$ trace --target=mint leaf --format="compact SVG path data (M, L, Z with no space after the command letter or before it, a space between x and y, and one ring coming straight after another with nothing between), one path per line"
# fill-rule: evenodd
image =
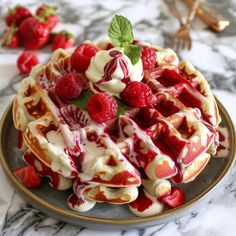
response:
M71 103L83 110L87 110L87 103L90 97L94 95L94 93L90 90L86 91L85 91L81 93L79 97L71 101Z
M131 22L126 18L120 15L115 15L109 25L108 31L108 35L112 43L116 46L120 47L124 47L128 45L133 42L133 30Z
M135 45L130 45L124 48L124 53L131 61L134 66L139 60L141 56L141 48L139 46Z
M116 102L117 100L118 107L117 116L122 115L123 115L126 109L128 109L128 106L119 99L120 98L115 97Z
M137 63L138 62L141 55L141 49L139 46L135 45L132 44L134 38L133 35L133 29L130 21L126 18L120 15L115 15L109 25L108 31L108 35L111 41L115 46L124 48L124 52L126 56L128 56L131 61L133 65Z

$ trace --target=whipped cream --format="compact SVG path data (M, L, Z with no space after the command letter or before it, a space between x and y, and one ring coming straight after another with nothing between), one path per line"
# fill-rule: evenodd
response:
M88 68L85 73L88 78L90 82L90 87L92 91L97 92L104 91L102 92L107 92L118 97L125 87L127 83L132 81L136 81L140 82L143 77L143 68L141 58L134 66L131 62L130 59L126 56L121 48L113 48L109 50L102 50L97 53L92 59Z

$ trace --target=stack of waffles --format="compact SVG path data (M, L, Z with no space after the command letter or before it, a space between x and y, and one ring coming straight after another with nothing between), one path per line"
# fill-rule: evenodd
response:
M71 64L71 55L67 52L60 49L54 52L49 63L36 66L31 72L29 76L21 82L21 86L15 98L13 106L13 118L15 126L19 133L19 138L23 140L20 149L24 151L23 159L28 165L33 165L39 174L44 177L48 177L50 185L55 189L60 190L73 189L73 193L68 198L68 206L76 211L87 211L93 208L96 203L103 202L113 204L129 204L129 208L136 216L146 216L160 213L164 207L160 197L168 195L176 184L193 181L204 168L208 162L211 156L215 154L219 144L217 128L221 120L219 114L216 102L205 78L188 61L179 62L174 50L158 48L153 46L157 54L157 68L142 71L142 82L148 85L152 90L156 102L153 107L133 108L127 107L123 114L118 116L111 122L98 124L91 119L87 111L83 110L69 102L65 102L58 97L55 91L55 86L62 76L73 71ZM91 84L85 73L78 73L86 89L90 90ZM102 52L106 46L104 42L96 45ZM113 127L112 133L108 127Z

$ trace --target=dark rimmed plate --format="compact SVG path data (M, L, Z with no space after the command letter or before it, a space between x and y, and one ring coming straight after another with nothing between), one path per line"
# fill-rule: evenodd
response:
M13 107L11 103L2 116L0 128L1 141L0 152L0 158L3 168L14 187L32 206L51 216L75 225L80 225L92 228L109 229L117 229L140 228L168 222L192 211L210 199L220 186L227 178L229 172L234 163L235 155L235 133L233 124L228 114L222 105L218 102L219 109L222 120L221 126L226 127L229 137L229 149L225 157L221 158L212 158L206 167L198 177L193 182L180 186L184 189L186 196L186 203L180 207L162 212L161 214L148 217L136 217L129 212L127 205L120 206L105 204L98 204L90 211L83 213L78 213L73 211L68 208L66 200L71 191L60 191L54 190L45 182L40 189L34 190L30 190L23 186L15 177L12 173L14 169L23 165L21 158L21 153L16 149L17 136L17 132L13 124L11 108Z

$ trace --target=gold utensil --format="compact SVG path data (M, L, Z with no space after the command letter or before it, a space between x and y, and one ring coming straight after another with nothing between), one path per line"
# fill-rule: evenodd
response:
M175 4L175 1L170 1L166 0L166 2L177 18L179 20L180 26L179 30L175 33L172 39L172 44L174 49L178 51L181 50L187 49L190 50L192 46L192 40L190 36L190 24L194 17L199 5L199 0L195 0L192 5L190 12L188 16L185 24L183 24L183 22L181 18L181 15L178 9Z
M212 29L217 32L219 32L223 31L226 27L230 25L230 22L218 11L212 7L206 2L200 2L199 6L196 12L197 15ZM184 0L185 3L190 7L192 6L193 0Z
M174 12L174 14L178 20L180 25L181 26L185 25L184 24L182 20L181 15L175 3L175 0L165 0L166 3L170 9L173 14Z

